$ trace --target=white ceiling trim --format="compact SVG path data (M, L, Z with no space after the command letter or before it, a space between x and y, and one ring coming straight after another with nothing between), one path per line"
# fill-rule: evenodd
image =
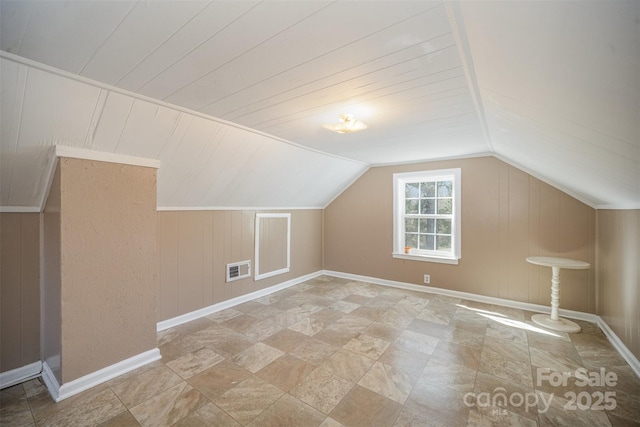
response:
M445 3L447 14L454 38L458 47L459 56L462 63L471 96L483 135L490 152L495 152L493 145L478 83L470 48L459 2L450 1Z
M153 168L158 169L161 164L160 160L139 157L98 151L73 147L59 145L55 145L54 147L56 157L63 157L114 163Z
M640 203L636 204L630 203L632 204L611 204L597 205L596 209L601 210L640 210Z
M34 68L101 89L106 90L177 111L218 123L233 127L302 149L341 160L364 166L369 166L368 163L326 152L303 145L248 127L229 121L215 117L193 110L163 101L142 95L141 94L103 83L75 74L35 61L4 51L0 50L0 57L19 64Z

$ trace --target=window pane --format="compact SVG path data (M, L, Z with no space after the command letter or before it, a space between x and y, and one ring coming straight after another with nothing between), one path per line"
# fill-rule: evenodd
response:
M405 197L408 198L418 198L419 196L419 183L409 183L405 185Z
M437 236L437 245L436 250L451 250L451 237L449 236Z
M408 246L412 248L418 248L418 234L411 234L407 233L406 235L405 233L405 246Z
M418 214L418 201L417 199L415 200L406 200L405 203L405 213L408 214Z
M427 235L420 235L419 237L420 245L419 249L427 249Z
M420 196L424 198L427 197L435 197L435 182L424 182L420 184Z
M420 222L420 233L435 233L435 220L433 219L421 219Z
M449 219L438 219L437 222L437 233L440 234L451 234L451 220Z
M420 202L420 214L434 214L435 212L435 199L421 199Z
M438 199L438 214L452 214L452 199Z
M452 181L441 181L439 182L438 183L438 197L452 197Z
M405 231L408 232L418 232L418 229L419 219L405 219Z
M421 249L430 250L434 250L434 244L435 236L433 235L428 235L424 236L420 236L425 238L425 241L424 246L421 246Z

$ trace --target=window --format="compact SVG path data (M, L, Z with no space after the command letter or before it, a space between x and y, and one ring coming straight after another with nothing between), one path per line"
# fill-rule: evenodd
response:
M393 257L398 258L457 264L461 256L461 223L460 219L461 191L461 169L456 169L439 170L394 174L394 240Z

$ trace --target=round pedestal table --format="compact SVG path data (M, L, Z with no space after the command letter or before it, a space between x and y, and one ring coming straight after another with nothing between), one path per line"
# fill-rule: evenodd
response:
M586 269L590 268L590 264L586 262L569 259L553 257L544 257L535 256L531 257L527 257L526 261L532 264L542 266L551 267L552 271L551 288L551 315L539 314L532 316L532 321L539 325L549 329L562 332L574 333L580 332L581 329L579 325L569 320L559 317L560 293L560 269Z

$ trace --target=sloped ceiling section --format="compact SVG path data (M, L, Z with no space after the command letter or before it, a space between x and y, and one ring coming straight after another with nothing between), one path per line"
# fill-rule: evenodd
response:
M158 173L158 208L312 207L321 208L368 168L365 164L322 153L288 143L258 132L110 89L103 85L92 84L1 57L1 107L0 206L7 210L37 210L41 208L49 174L47 166L53 144L158 160L162 163Z
M461 2L459 17L466 31L469 51L472 57L479 91L493 148L497 154L528 169L599 207L618 206L640 207L640 1L562 1L558 2L526 1L520 2L496 1L492 2Z
M11 107L2 112L3 138L0 155L23 168L37 168L34 146L53 140L84 140L99 149L163 159L160 203L169 206L207 206L212 203L230 206L246 201L250 192L236 193L233 188L252 178L260 183L250 205L283 203L320 205L338 190L331 186L345 185L366 165L376 165L491 154L517 166L595 207L640 207L640 2L636 0L542 1L348 1L218 1L126 0L65 1L1 0L0 5L0 49L15 60L14 55L97 82L78 93L89 100L62 98L57 102L32 103L33 91L52 92L56 89L34 88L48 80L10 70L5 73L23 88L14 93L13 83L3 83ZM12 177L9 183L1 183L0 203L25 203L38 183ZM352 113L370 126L365 132L337 136L321 126L336 121L339 113ZM309 180L288 177L292 182L283 187L283 162L291 173L299 167ZM298 152L300 146L308 147L306 164L279 157ZM190 184L208 179L208 188L190 191ZM39 117L23 130L20 115ZM100 131L85 130L86 120L98 122ZM42 106L67 105L79 116L62 108L46 111ZM23 110L13 104L22 101L20 90L29 95ZM234 152L245 144L263 151ZM173 142L183 133L190 144ZM312 175L322 183L309 188ZM5 142L5 132L20 134ZM313 149L339 157L322 157Z

